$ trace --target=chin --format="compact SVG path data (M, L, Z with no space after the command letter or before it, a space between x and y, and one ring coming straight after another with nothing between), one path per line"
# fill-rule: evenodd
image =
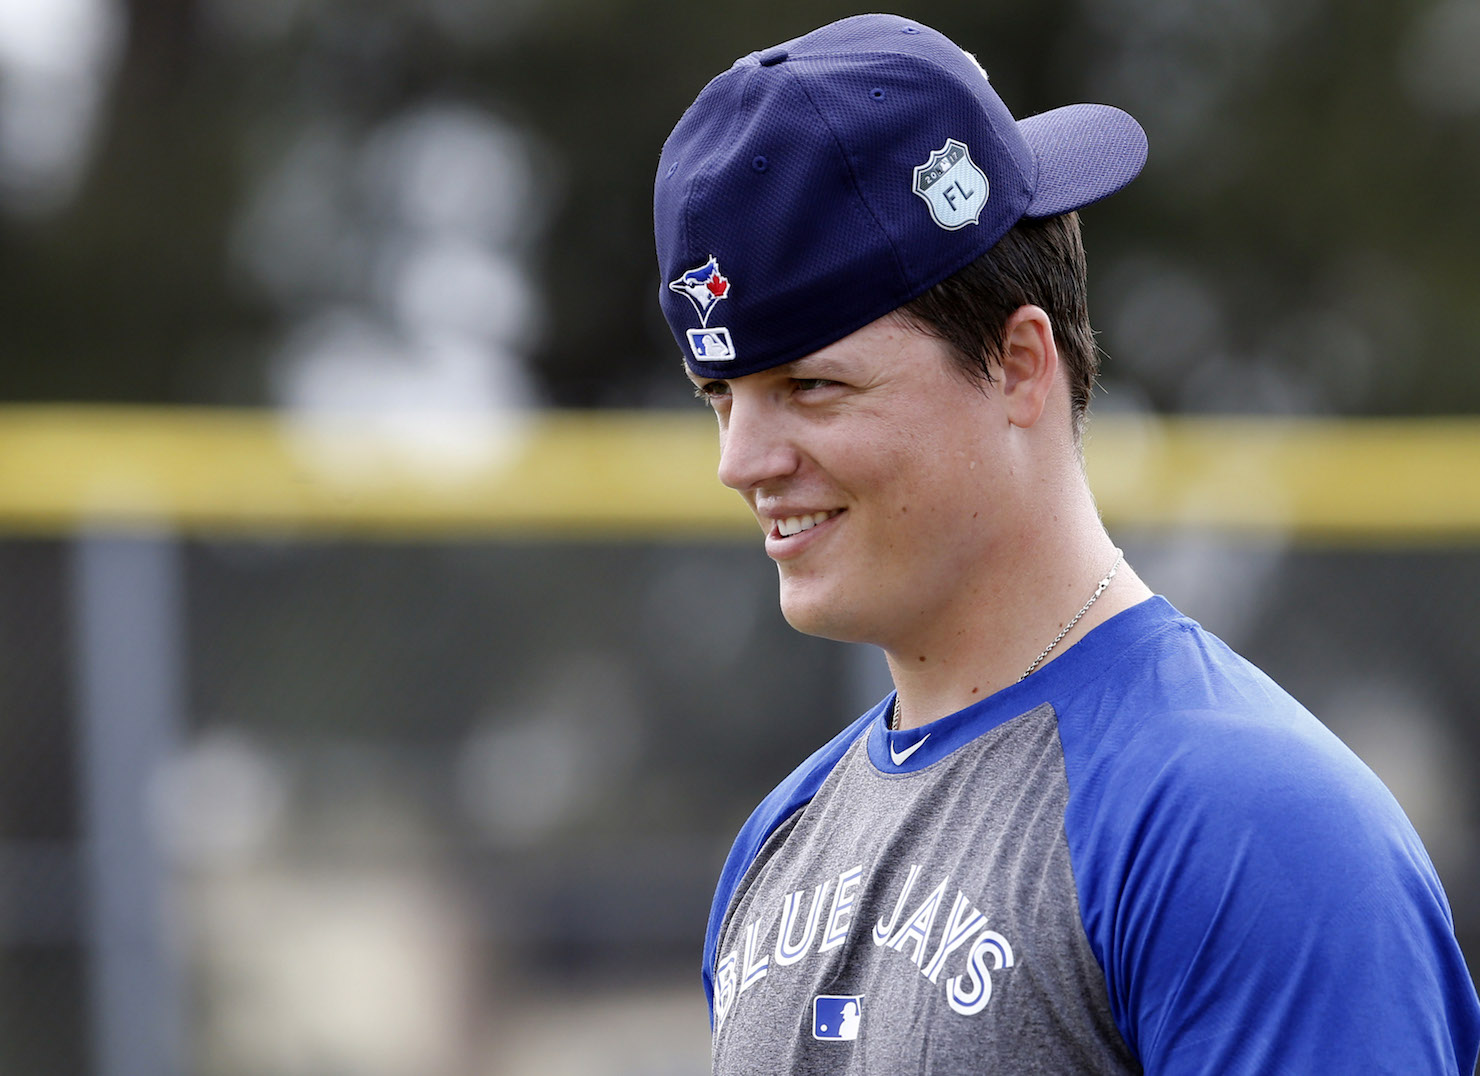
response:
M809 587L809 593L799 593L801 588L791 587L784 580L781 585L780 604L783 617L792 628L805 634L842 642L869 642L869 634L861 623L857 610L848 603Z

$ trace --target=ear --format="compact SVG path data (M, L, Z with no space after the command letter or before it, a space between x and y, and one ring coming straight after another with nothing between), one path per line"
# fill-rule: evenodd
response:
M1006 321L1001 366L1001 396L1010 424L1022 428L1032 427L1041 418L1057 375L1059 362L1051 321L1044 310L1034 305L1024 305L1014 312Z

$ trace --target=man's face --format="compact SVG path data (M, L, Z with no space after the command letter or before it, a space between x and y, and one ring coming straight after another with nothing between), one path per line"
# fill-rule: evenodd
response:
M718 415L721 445L720 479L743 495L764 531L766 551L779 566L781 610L793 627L811 634L897 649L953 620L951 614L979 600L995 544L1011 539L1013 512L1004 475L1012 472L1011 431L994 392L969 383L955 368L946 345L890 315L794 363L728 380L693 378Z

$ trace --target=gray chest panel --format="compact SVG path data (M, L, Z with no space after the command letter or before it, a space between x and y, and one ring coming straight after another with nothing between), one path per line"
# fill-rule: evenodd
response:
M1082 1073L1140 1072L1114 1025L1100 968L1085 936L1063 827L1068 790L1054 712L1047 705L997 727L927 769L900 775L881 774L868 759L865 736L852 746L814 798L773 833L740 883L722 930L716 966L714 1070L717 1074Z

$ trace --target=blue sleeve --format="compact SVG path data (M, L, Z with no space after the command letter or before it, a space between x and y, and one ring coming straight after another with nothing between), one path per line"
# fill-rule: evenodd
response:
M1086 932L1104 970L1117 1024L1148 1074L1452 1073L1471 1076L1480 1046L1480 1005L1457 943L1445 895L1417 835L1390 794L1364 765L1309 715L1280 713L1273 719L1219 711L1175 713L1142 722L1128 738L1082 763L1066 817Z
M847 750L892 701L892 695L850 725L806 760L760 803L741 829L734 842L723 867L711 908L704 943L702 976L713 1026L715 956L724 918L736 888L766 841L784 821L811 800Z

